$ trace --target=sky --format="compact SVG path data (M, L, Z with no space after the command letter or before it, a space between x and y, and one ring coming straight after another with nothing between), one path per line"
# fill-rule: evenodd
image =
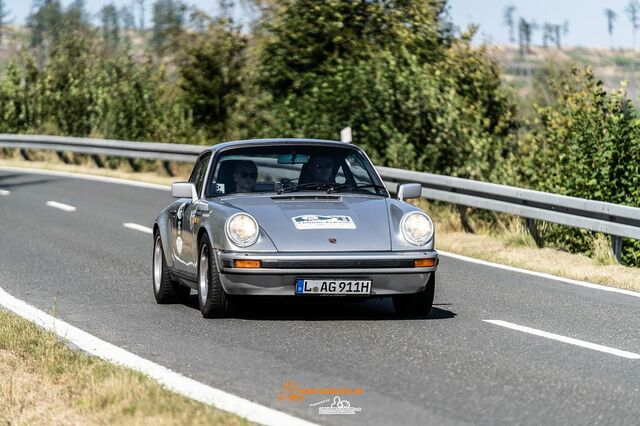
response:
M471 0L449 0L450 14L455 25L464 29L469 23L474 23L480 26L476 41L485 41L496 44L504 44L509 42L508 27L503 24L504 8L512 4L515 8L515 18L523 17L528 21L534 20L539 24L546 22L557 24L562 24L565 20L569 22L569 33L563 38L563 44L570 46L609 47L610 42L604 10L609 7L618 15L614 26L613 37L613 47L631 47L633 43L632 27L625 11L628 0ZM541 44L542 34L539 30L533 37L533 44Z
M13 18L14 23L20 24L24 23L31 10L32 0L4 0L6 6L11 13L10 18ZM85 4L89 12L95 16L102 7L113 2L118 7L133 5L134 0L85 0ZM183 2L189 5L194 5L210 14L216 13L218 0L183 0ZM145 25L149 25L151 21L151 6L156 0L145 0ZM61 3L65 7L72 3L72 0L62 0ZM138 22L138 17L135 21Z
M618 16L614 27L613 42L614 47L632 47L632 27L624 10L630 0L458 0L449 0L450 14L454 24L462 29L471 23L478 24L480 28L475 41L502 44L508 43L508 29L503 23L503 13L506 6L512 5L516 8L515 13L516 20L522 16L528 21L534 20L538 23L548 22L561 25L565 20L569 22L569 33L563 38L563 44L570 46L609 47L610 43L604 9L609 8L615 11ZM7 7L11 12L14 22L20 24L24 22L31 8L31 0L4 0ZM187 4L195 5L211 14L215 13L218 0L186 0ZM111 1L99 0L86 0L86 5L90 12L94 14ZM147 26L150 22L151 5L155 0L146 0L147 5L146 18ZM112 0L118 7L131 4L133 0ZM542 33L539 31L533 35L533 44L541 44ZM68 5L71 0L62 0L63 5Z

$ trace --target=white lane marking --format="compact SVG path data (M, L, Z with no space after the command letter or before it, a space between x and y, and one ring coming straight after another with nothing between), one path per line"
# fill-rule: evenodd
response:
M134 223L123 223L123 227L142 232L149 234L152 234L152 229L148 227Z
M10 191L8 190L0 189L0 196L5 196L10 195Z
M597 284L576 280L566 278L550 274L532 271L505 265L490 262L456 254L440 250L437 250L439 254L456 259L485 266L496 268L528 275L557 281L565 283L589 288L604 291L622 294L640 298L640 292Z
M570 344L621 357L635 360L640 359L640 354L630 352L593 343L560 335L508 322L499 320L482 320L485 322L534 335Z
M312 423L277 410L267 407L186 377L169 369L100 339L44 312L12 296L0 288L0 305L37 325L55 333L85 351L106 360L138 371L154 379L164 386L173 391L195 400L243 417L251 421L266 425L293 425L312 426Z
M6 171L17 172L28 174L35 174L55 176L72 178L96 181L117 184L160 190L170 191L170 186L161 185L115 178L77 173L37 169L22 168L16 167L8 167L0 166L0 170Z
M54 201L47 201L46 204L47 206L59 209L65 211L69 212L73 212L77 210L76 207L62 203Z

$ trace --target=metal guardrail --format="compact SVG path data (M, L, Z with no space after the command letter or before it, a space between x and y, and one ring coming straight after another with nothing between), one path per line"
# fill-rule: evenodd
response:
M376 168L391 191L395 190L393 183L417 182L423 186L422 196L428 199L516 215L529 219L538 220L605 233L613 236L640 239L640 208L614 204L471 180L433 174L382 167ZM160 143L123 141L99 139L45 136L0 134L0 147L53 150L59 152L68 151L87 154L184 162L192 162L204 148L204 146ZM619 258L621 247L621 238L614 240L614 251Z
M87 154L158 160L188 162L194 161L197 156L205 147L198 145L175 144L148 142L137 142L101 139L51 136L29 135L0 134L0 147L5 147L27 149L42 149L60 152L66 151Z

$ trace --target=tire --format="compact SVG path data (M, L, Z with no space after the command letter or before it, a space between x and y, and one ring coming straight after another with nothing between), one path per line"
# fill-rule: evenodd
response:
M214 255L209 242L208 238L205 234L199 246L198 267L198 301L200 310L204 318L225 317L229 309L228 297L223 289L217 269Z
M413 294L407 294L397 295L392 297L394 308L399 315L412 317L427 316L432 308L434 296L435 282L435 271L430 276L426 287L422 292Z
M181 285L170 278L169 271L165 258L160 234L156 233L154 240L152 271L152 275L154 295L158 304L183 303L188 302L190 289Z

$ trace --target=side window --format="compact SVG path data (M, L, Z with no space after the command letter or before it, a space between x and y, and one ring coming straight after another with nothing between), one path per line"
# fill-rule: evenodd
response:
M345 160L354 178L356 184L368 184L372 182L371 178L369 174L358 156L351 154L346 157Z
M198 159L190 177L189 182L196 184L197 193L200 194L203 186L206 171L211 155L210 151L198 158Z

